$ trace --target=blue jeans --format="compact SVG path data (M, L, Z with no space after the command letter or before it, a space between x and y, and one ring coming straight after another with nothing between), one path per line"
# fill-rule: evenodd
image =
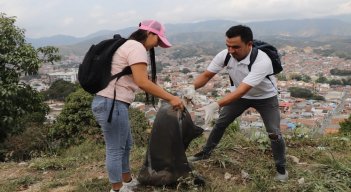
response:
M257 110L260 114L264 123L266 130L271 141L271 145L273 156L274 161L277 168L285 168L286 164L285 151L285 142L280 131L280 116L279 103L276 95L270 98L264 99L246 99L242 98L229 104L221 109L219 118L216 122L214 127L210 134L206 144L203 148L203 152L210 153L217 146L222 137L224 133L226 128L238 117L247 109L251 107Z
M112 105L113 99L111 99L96 95L94 98L92 104L92 110L95 117L102 129L104 137L106 148L106 165L110 182L113 183L122 182L122 173L126 173L130 172L129 162L129 158L130 152L132 145L132 140L128 111L129 104L116 100L111 123L107 123L108 116Z

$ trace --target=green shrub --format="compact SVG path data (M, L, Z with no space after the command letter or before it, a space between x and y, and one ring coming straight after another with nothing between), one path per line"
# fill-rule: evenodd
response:
M82 89L78 89L78 90L67 97L64 107L50 131L50 136L53 140L56 146L61 147L67 147L73 145L80 144L87 140L98 142L103 142L102 132L100 128L93 115L91 108L91 104L93 97ZM143 146L147 145L148 141L148 135L146 131L147 129L151 129L143 112L136 109L129 108L129 112L131 127L135 146Z
M145 116L144 112L141 111L137 109L131 108L129 110L129 116L131 125L131 129L133 137L134 145L139 146L146 146L148 143L149 135L147 132L148 129L151 129L150 124L149 126L148 121Z
M101 130L98 125L92 113L91 108L91 104L93 97L82 89L78 89L77 91L69 95L66 100L62 111L50 131L50 135L58 146L62 147L66 147L70 146L74 144L79 144L88 139L101 139Z
M341 122L340 123L340 132L346 134L351 134L351 114L345 121Z
M34 157L37 157L44 153L49 153L50 141L48 137L48 132L49 128L48 125L43 125L33 124L28 127L21 133L16 135L12 135L7 138L4 144L6 153L6 160L22 161L30 159Z

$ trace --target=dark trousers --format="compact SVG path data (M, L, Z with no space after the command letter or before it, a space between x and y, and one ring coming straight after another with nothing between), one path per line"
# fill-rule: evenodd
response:
M285 153L285 142L281 134L280 129L280 116L279 103L276 95L270 98L264 99L246 99L242 98L226 106L221 109L219 117L215 124L214 128L211 132L206 144L203 148L203 151L210 153L217 145L223 136L226 128L238 117L247 109L251 107L257 110L262 118L271 142L272 151L274 160L277 167L285 167L286 162Z

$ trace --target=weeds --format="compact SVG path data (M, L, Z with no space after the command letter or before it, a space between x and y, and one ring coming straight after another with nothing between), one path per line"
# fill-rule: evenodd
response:
M178 188L139 186L135 192L169 191L212 192L238 192L265 191L282 192L280 191L301 192L337 191L343 192L351 191L351 153L350 149L351 143L349 136L339 135L319 137L313 136L300 137L301 135L287 132L285 136L287 149L287 155L294 156L299 160L295 161L287 157L287 169L289 173L289 180L285 183L275 182L273 178L276 172L271 152L268 147L264 151L259 147L261 143L251 139L250 135L241 131L237 132L228 130L212 154L210 159L193 163L193 170L205 179L205 187L194 186L190 178L181 178ZM104 146L96 143L84 143L60 152L56 156L36 158L28 162L28 166L16 176L6 179L6 175L2 174L16 168L17 164L13 163L0 164L0 192L17 191L33 186L37 186L34 191L76 191L80 192L87 191L108 191L110 188L104 163ZM131 153L131 169L133 174L137 175L145 157L146 146L134 147ZM206 141L206 137L201 137L194 140L189 147L187 153L192 154L200 150ZM186 187L179 187L184 184Z
M49 170L65 170L74 166L75 166L79 165L75 162L77 162L77 158L72 157L63 159L59 157L52 157L48 158L39 158L35 159L33 163L31 164L31 168L35 169L36 170L48 171Z
M41 179L35 176L26 175L13 180L11 180L7 183L2 184L0 188L0 192L18 191L20 191L28 189L29 187L30 186L41 180Z
M86 181L82 183L78 184L78 186L75 190L75 192L84 192L91 191L98 192L109 191L110 187L110 185L107 179L100 179L94 178L94 179Z

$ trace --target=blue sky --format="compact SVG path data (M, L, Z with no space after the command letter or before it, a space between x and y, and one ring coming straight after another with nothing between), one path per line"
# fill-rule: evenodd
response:
M351 14L351 0L171 0L74 0L0 0L0 12L4 13L8 16L16 16L17 20L16 25L26 30L26 36L34 38L50 36L60 34L82 37L101 30L115 30L127 27L137 26L140 21L146 19L156 19L163 23L184 23L215 19L226 19L241 22L284 19L318 18L331 15Z

